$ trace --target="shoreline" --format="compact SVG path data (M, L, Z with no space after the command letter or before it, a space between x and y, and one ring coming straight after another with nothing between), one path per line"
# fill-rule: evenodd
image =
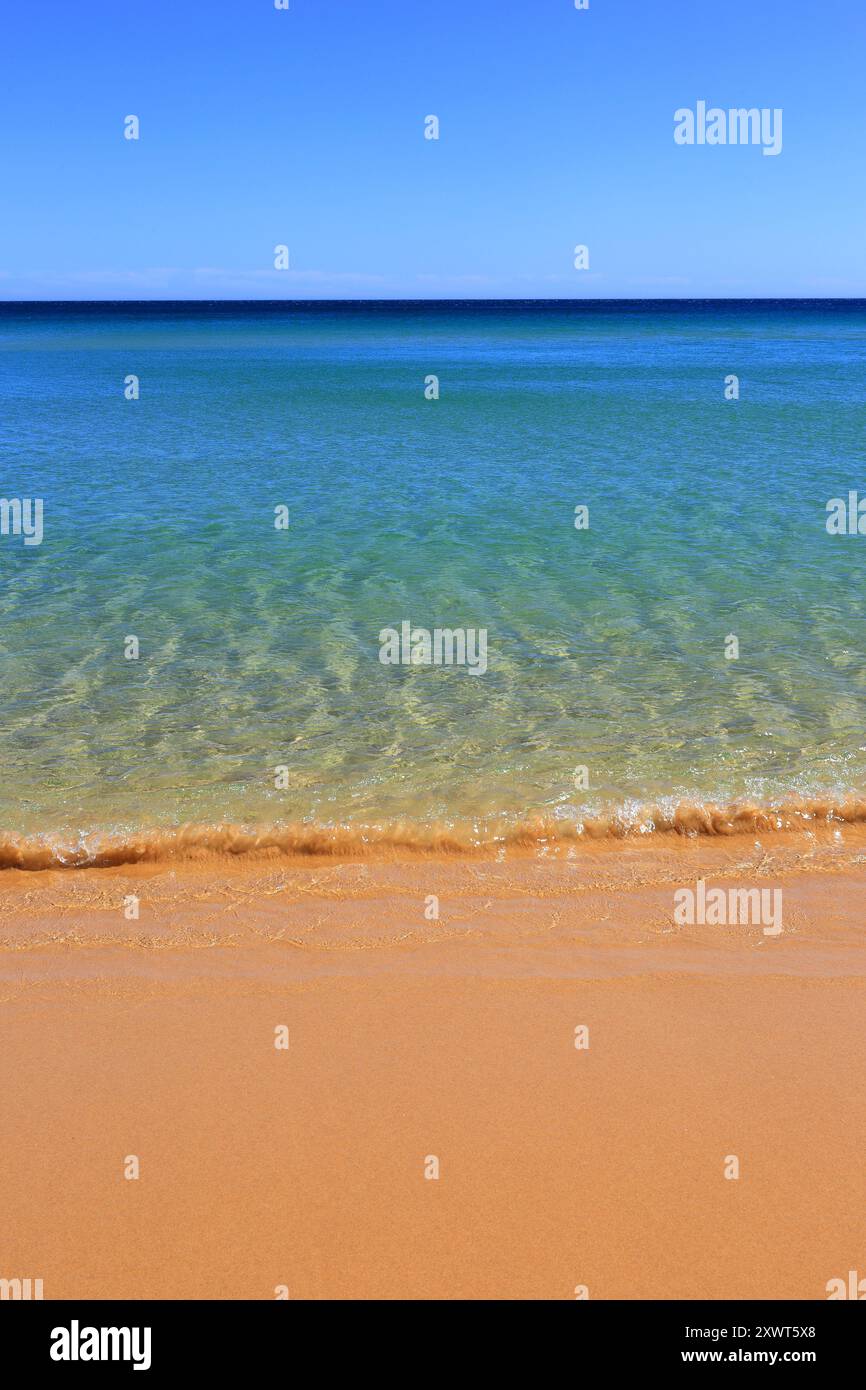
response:
M728 803L667 799L658 803L632 804L574 818L536 814L517 817L498 816L444 823L403 820L357 824L292 822L255 825L227 822L195 822L129 831L54 832L28 835L0 831L0 873L13 868L31 872L206 861L217 858L291 860L456 856L480 858L519 853L564 855L597 842L632 845L641 841L684 842L755 836L802 836L807 844L859 828L866 844L866 797L852 793L842 796L789 797L765 803L743 798Z
M560 854L516 847L497 855L400 854L391 849L367 856L207 855L191 860L33 871L8 869L0 875L0 949L5 960L38 951L53 956L59 970L74 950L160 957L172 950L295 947L309 958L335 944L360 951L380 946L385 954L400 941L435 953L492 943L541 951L557 940L566 951L594 954L638 949L637 962L662 949L672 961L689 948L699 949L707 960L755 959L757 952L786 966L813 951L865 946L866 898L866 827L854 826L818 834L778 832L766 838L653 836L640 841L587 841ZM677 894L702 884L698 897L708 897L714 888L770 892L784 899L782 931L764 930L760 919L683 922ZM495 966L507 971L507 957Z

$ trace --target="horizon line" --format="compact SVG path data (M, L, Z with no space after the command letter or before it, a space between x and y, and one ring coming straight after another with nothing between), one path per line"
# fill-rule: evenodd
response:
M813 296L809 295L725 296L593 296L565 297L518 296L460 297L439 296L433 297L398 296L354 298L290 298L192 297L142 298L8 299L0 298L0 308L68 307L102 305L109 306L186 305L215 306L320 306L444 305L555 305L720 304L866 304L866 296Z

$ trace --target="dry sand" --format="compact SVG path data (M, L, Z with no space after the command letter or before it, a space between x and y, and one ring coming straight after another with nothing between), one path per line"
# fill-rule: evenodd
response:
M214 860L149 867L0 874L0 1048L3 1088L0 1182L0 1277L43 1278L45 1298L273 1298L283 1284L293 1299L573 1299L580 1285L594 1298L826 1298L826 1281L863 1267L866 1230L866 830L854 827L817 837L653 837L648 842L587 844L553 857ZM784 933L771 939L757 926L675 926L672 892L701 876L710 884L783 888ZM123 917L128 895L140 897L139 921ZM139 1179L124 1178L127 1155L140 1160ZM289 1050L274 1048L279 1025L289 1028ZM439 897L439 920L424 917L430 894ZM589 1048L575 1048L576 1027L589 1028ZM730 1155L739 1159L739 1179L724 1177ZM435 1155L440 1177L424 1177Z

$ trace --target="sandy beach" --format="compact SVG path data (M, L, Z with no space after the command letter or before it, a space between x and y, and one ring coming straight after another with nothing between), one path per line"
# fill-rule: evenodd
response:
M814 836L649 837L645 842L583 844L559 855L242 858L0 875L0 1044L4 1061L1 1276L42 1278L45 1298L480 1299L827 1298L826 1285L862 1261L866 1180L861 1154L866 1110L866 1049L862 1028L866 964L866 833L855 825ZM782 889L785 926L775 938L756 925L676 925L673 892L696 881Z

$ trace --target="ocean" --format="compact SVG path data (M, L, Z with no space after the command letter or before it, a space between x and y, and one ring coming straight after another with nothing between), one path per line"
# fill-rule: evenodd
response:
M866 535L827 532L827 503L866 487L866 301L728 301L0 304L0 493L6 501L0 538L0 646L4 692L0 742L0 857L5 863L96 862L102 844L131 859L188 843L327 845L338 832L345 842L495 842L535 824L539 842L583 833L722 828L745 806L756 824L771 824L783 805L819 817L866 792L864 575ZM486 668L426 661L423 631L486 634ZM383 632L407 624L423 663L383 662ZM14 500L42 501L42 536L38 545L17 526Z

